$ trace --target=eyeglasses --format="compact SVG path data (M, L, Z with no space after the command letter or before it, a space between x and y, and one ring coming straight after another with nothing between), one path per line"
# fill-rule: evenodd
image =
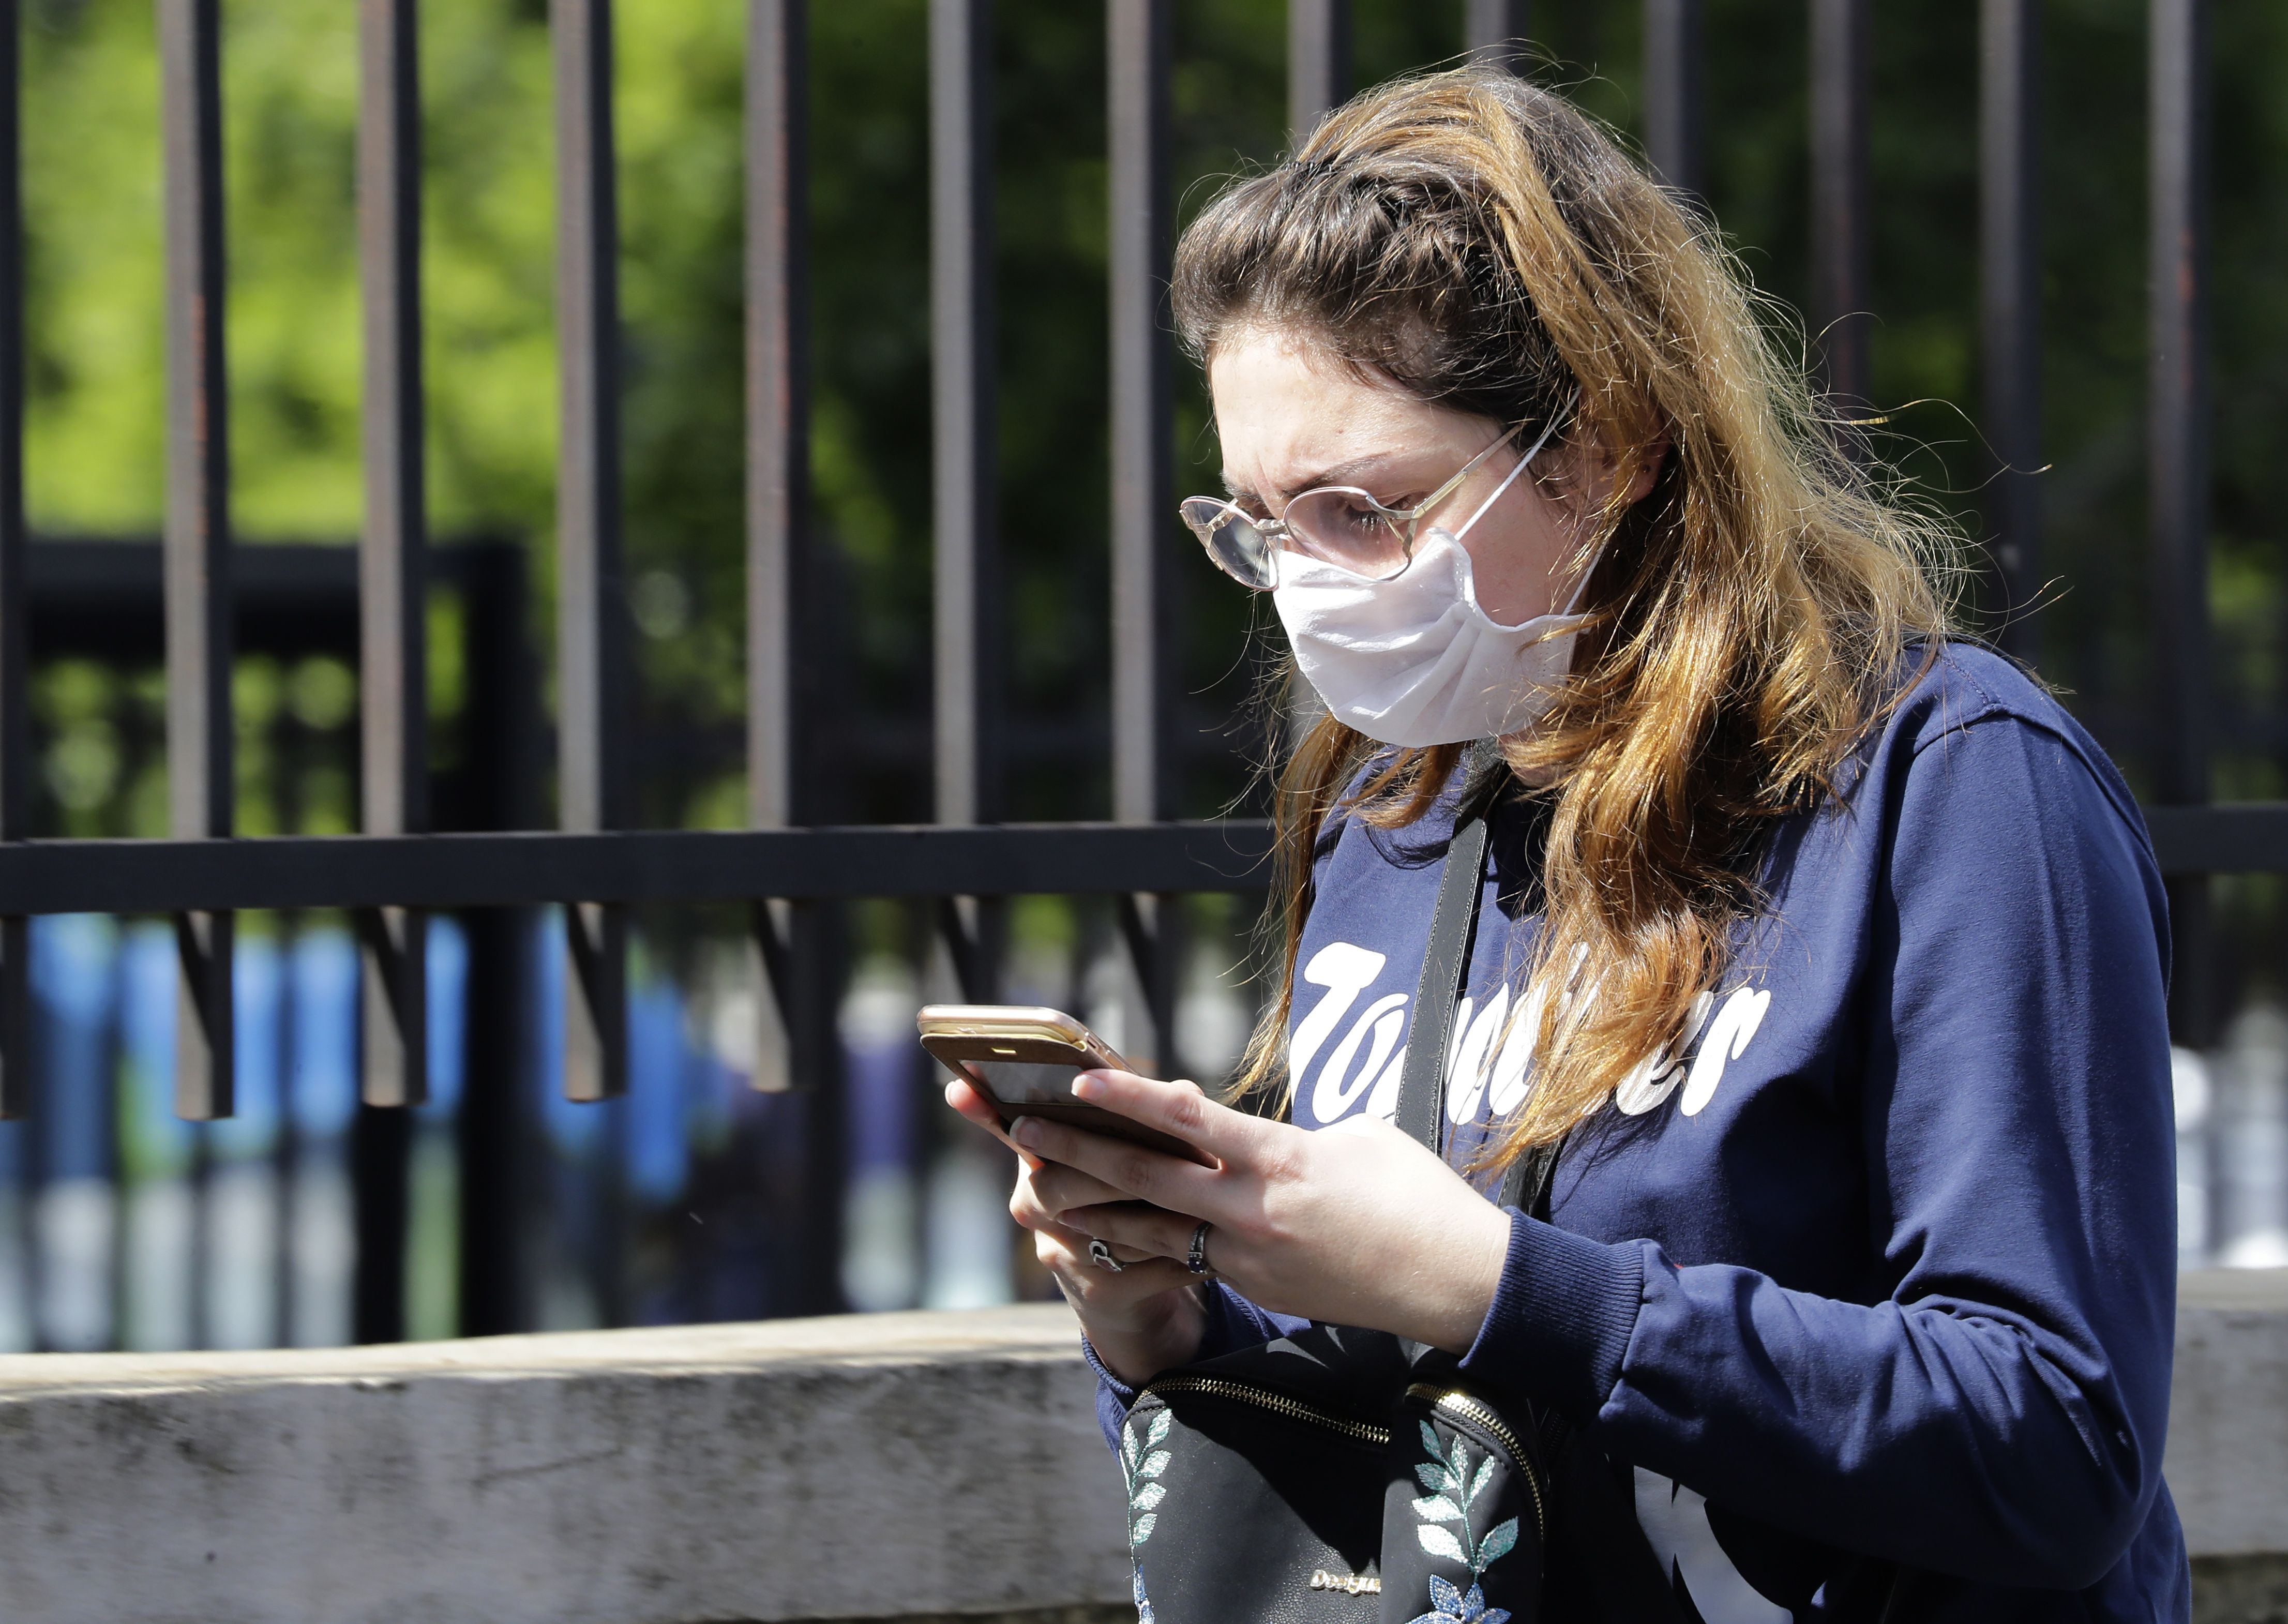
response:
M1267 591L1276 584L1273 551L1282 545L1378 582L1394 577L1409 565L1419 521L1454 493L1484 463L1521 433L1523 423L1511 427L1419 503L1404 510L1390 507L1362 489L1338 486L1320 487L1295 496L1276 519L1255 519L1227 498L1203 496L1188 498L1180 506L1180 513L1219 569L1252 589ZM1455 533L1458 538L1501 497L1572 414L1569 409L1555 415L1499 486Z

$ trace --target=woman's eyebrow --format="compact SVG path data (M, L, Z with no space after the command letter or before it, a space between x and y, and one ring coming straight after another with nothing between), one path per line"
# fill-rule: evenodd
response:
M1330 485L1360 484L1399 454L1384 451L1371 453L1339 464L1319 469L1303 476L1292 485L1275 490L1273 494L1286 498ZM1235 498L1255 496L1259 494L1235 485L1227 475L1224 482L1227 492Z

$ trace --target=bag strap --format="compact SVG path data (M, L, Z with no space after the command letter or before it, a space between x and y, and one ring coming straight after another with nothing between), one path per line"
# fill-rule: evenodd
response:
M1528 1149L1507 1168L1496 1205L1505 1207L1515 1207L1530 1216L1547 1220L1552 1186L1562 1140L1537 1144Z
M1426 956L1414 1001L1415 1018L1403 1060L1395 1124L1434 1153L1440 1153L1445 1059L1450 1045L1455 1012L1482 894L1488 830L1482 807L1467 807L1458 815L1441 878Z
M1444 1070L1469 949L1482 897L1484 864L1489 839L1485 796L1466 796L1450 842L1434 910L1430 936L1414 1002L1416 1019L1403 1060L1395 1125L1434 1153L1441 1153L1445 1085ZM1561 1141L1532 1146L1506 1170L1496 1204L1545 1218Z

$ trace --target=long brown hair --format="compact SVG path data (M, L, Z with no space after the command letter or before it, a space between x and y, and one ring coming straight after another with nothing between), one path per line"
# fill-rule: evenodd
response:
M1406 80L1365 93L1325 118L1291 161L1227 187L1185 233L1176 256L1173 305L1187 346L1204 362L1223 338L1252 329L1291 332L1425 399L1504 423L1546 423L1578 391L1577 436L1596 435L1618 458L1613 498L1585 536L1576 566L1596 558L1572 673L1542 725L1502 747L1515 778L1551 799L1543 926L1528 974L1569 983L1515 1005L1538 1022L1535 1084L1501 1154L1562 1134L1640 1064L1679 1041L1696 995L1724 973L1735 926L1755 907L1752 857L1774 822L1838 793L1838 769L1897 691L1910 644L1934 652L1947 625L1939 587L1956 544L1946 525L1871 480L1764 325L1745 277L1693 213L1637 168L1609 133L1562 99L1496 69L1466 68ZM1295 744L1277 779L1279 977L1239 1079L1247 1089L1281 1086L1296 945L1309 908L1313 846L1351 781L1371 764L1352 813L1386 827L1420 818L1450 782L1462 747L1386 750L1324 717ZM1650 495L1626 505L1631 480L1657 462Z

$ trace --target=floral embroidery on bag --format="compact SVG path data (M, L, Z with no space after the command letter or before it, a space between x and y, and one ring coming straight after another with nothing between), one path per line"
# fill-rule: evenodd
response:
M1466 1593L1443 1578L1434 1574L1428 1580L1434 1611L1418 1616L1409 1624L1506 1624L1512 1614L1505 1609L1486 1607L1481 1587L1474 1582Z
M1130 1499L1129 1541L1132 1548L1139 1548L1148 1540L1156 1524L1156 1509L1166 1495L1166 1486L1157 1480L1171 1461L1170 1451L1157 1447L1164 1441L1172 1422L1172 1413L1164 1408L1155 1415L1145 1437L1140 1442L1133 1428L1123 1429L1122 1465Z
M1166 1485L1158 1480L1171 1461L1172 1453L1162 1447L1172 1425L1172 1414L1164 1408L1156 1414L1140 1443L1133 1427L1124 1428L1120 1459L1129 1497L1129 1541L1132 1554L1149 1540L1157 1522L1157 1508L1166 1496ZM1155 1615L1145 1589L1140 1566L1132 1567L1132 1598L1138 1609L1139 1624L1155 1624Z
M1421 1524L1415 1532L1425 1553L1466 1565L1473 1582L1467 1591L1435 1574L1429 1580L1432 1609L1409 1624L1508 1624L1508 1610L1487 1607L1478 1580L1493 1563L1515 1547L1519 1520L1511 1517L1474 1540L1468 1512L1491 1482L1496 1463L1490 1452L1479 1458L1473 1473L1468 1445L1457 1436L1450 1452L1442 1449L1436 1432L1427 1422L1421 1422L1420 1436L1430 1460L1415 1466L1416 1476L1426 1493L1411 1503Z

